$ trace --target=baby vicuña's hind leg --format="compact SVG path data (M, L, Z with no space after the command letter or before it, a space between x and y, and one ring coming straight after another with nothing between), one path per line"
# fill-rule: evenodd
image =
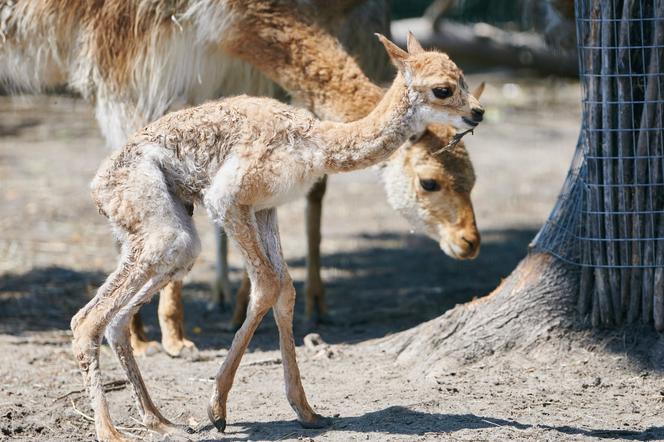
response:
M183 430L192 431L181 426L176 426L162 415L150 398L133 355L130 339L130 324L133 316L143 304L147 303L157 291L173 279L180 278L189 271L200 250L200 242L191 218L182 204L165 191L162 201L156 201L154 196L151 202L151 210L158 216L147 216L143 218L137 235L140 236L142 248L140 257L137 261L137 267L150 270L152 278L137 291L128 303L123 306L110 323L106 332L106 338L114 351L133 387L139 411L146 427L161 434L175 434Z
M160 272L145 255L143 250L144 238L138 239L131 235L128 239L127 249L123 261L98 292L95 298L72 319L73 341L73 349L84 377L95 413L95 424L98 439L102 441L120 441L125 440L115 428L112 423L103 391L103 384L99 364L99 348L103 332L112 321L134 303L148 294L153 293L167 281L164 272ZM138 396L142 393L136 386L136 380L140 381L140 373L135 365L127 367L127 361L134 361L129 340L128 323L125 334L127 342L125 354L120 355L120 361L127 371L128 377L134 386ZM146 398L139 398L141 403L151 403L146 391ZM113 338L109 338L112 345Z
M284 379L288 401L296 413L299 421L304 428L322 428L327 426L332 422L327 418L323 417L313 411L307 400L301 380L299 369L297 364L293 331L293 312L295 303L296 293L284 259L279 235L276 209L260 211L256 214L262 243L265 247L268 257L279 277L281 289L276 303L273 307L273 312L279 331L280 347L284 372Z
M211 421L219 431L224 431L226 424L226 402L234 377L243 355L256 329L264 316L274 304L280 291L280 279L267 256L265 246L261 243L256 216L252 208L248 206L231 206L225 213L224 223L227 234L236 242L244 257L245 265L251 281L251 293L249 306L246 319L235 335L230 349L216 377L215 387L208 409L208 415Z
M128 246L123 248L123 252L118 267L98 290L96 296L73 317L71 323L71 328L73 332L73 351L81 370L94 412L96 433L99 441L121 441L126 440L115 428L112 422L103 390L103 384L99 364L99 348L104 331L112 315L116 312L128 301L128 297L123 295L129 286L136 285L136 277L130 273L134 263L134 253Z
M183 223L180 217L181 205L172 198L159 168L146 159L129 171L119 185L106 173L97 176L93 184L93 193L98 204L122 236L122 259L117 269L107 280L95 296L72 320L71 324L74 336L73 348L88 388L95 414L95 422L98 438L103 441L124 440L113 426L103 392L101 374L99 368L99 347L102 335L110 323L108 338L126 371L136 393L142 415L152 418L145 424L159 427L163 423L170 424L159 413L150 400L135 363L129 342L128 324L132 312L174 276L189 268L200 246L192 226Z

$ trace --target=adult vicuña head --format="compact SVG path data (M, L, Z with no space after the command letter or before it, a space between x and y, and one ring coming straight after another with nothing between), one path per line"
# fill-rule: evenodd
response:
M442 150L436 141L440 139L452 139L454 134L449 126L431 125L423 137L414 137L413 141L395 153L392 161L384 165L382 176L388 188L388 198L392 206L402 214L416 227L438 242L442 250L448 255L457 259L473 259L479 253L480 239L470 198L470 194L475 182L474 170L462 143ZM410 32L407 39L408 52L402 50L382 35L378 36L403 79L418 118L428 123L448 123L458 131L465 131L475 128L483 118L484 110L478 101L483 89L483 84L471 93L468 89L461 70L443 53L424 50ZM403 174L401 168L412 170L411 174Z

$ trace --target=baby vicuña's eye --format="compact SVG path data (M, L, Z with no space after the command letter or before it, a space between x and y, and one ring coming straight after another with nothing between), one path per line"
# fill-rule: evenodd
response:
M450 88L444 87L436 87L438 88L433 88L432 91L435 97L440 99L444 99L448 98L452 95L452 91Z
M436 180L432 179L420 179L420 185L425 191L432 192L439 190L440 190L440 186Z

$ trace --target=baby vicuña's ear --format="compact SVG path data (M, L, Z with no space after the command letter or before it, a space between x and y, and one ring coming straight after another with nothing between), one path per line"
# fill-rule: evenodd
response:
M424 50L411 31L410 30L407 34L407 49L409 54L414 55L418 54L419 53L424 52Z
M377 33L375 34L384 46L391 60L398 70L403 72L405 67L404 61L408 58L408 53L400 48L395 44L388 39L382 34Z
M479 100L484 90L485 86L485 82L483 80L479 86L474 89L471 93L472 96Z

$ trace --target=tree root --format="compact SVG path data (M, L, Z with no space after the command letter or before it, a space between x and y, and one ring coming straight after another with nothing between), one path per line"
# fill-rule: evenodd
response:
M570 329L578 316L575 311L579 274L578 270L545 253L530 253L517 267L490 295L455 307L441 316L411 329L381 340L378 346L394 355L398 364L412 368L415 374L435 377L440 373L455 367L476 361L497 352L513 349L528 349Z

